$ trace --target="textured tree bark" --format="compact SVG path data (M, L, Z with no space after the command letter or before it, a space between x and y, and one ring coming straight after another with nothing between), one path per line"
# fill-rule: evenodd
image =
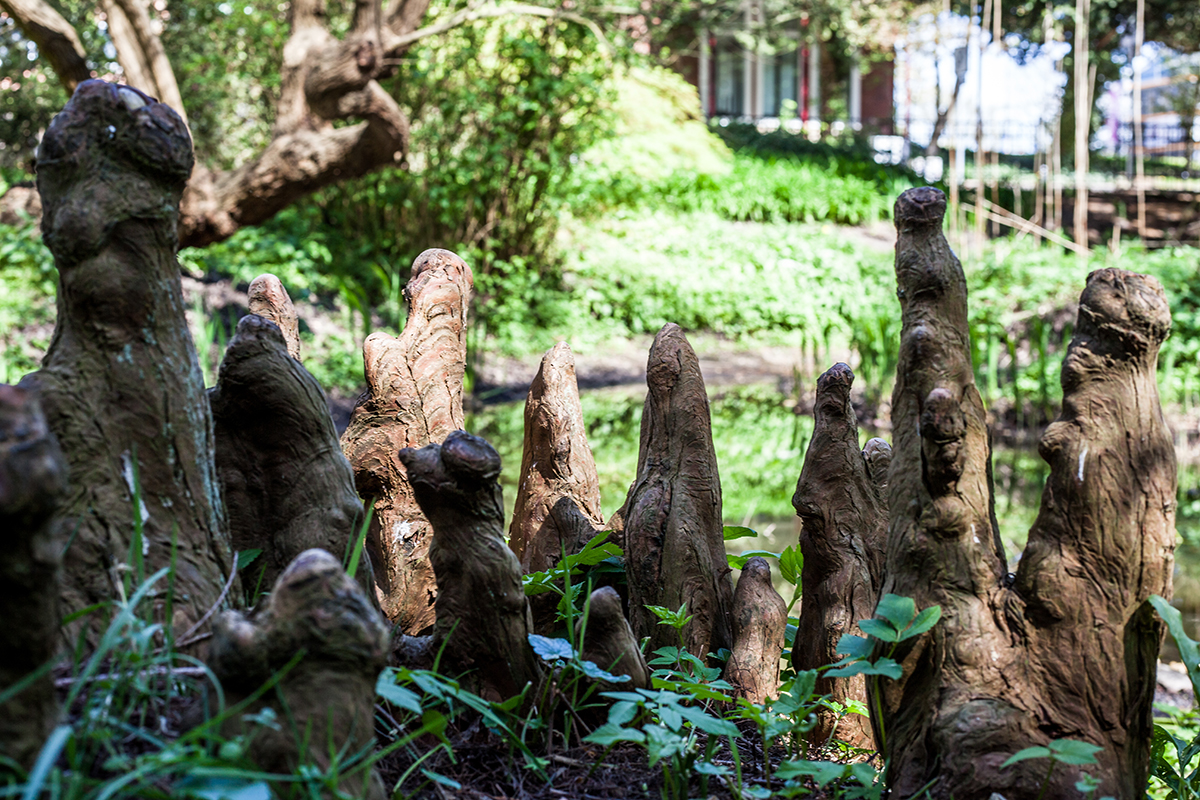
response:
M651 674L623 611L621 599L616 590L611 587L602 587L591 592L585 629L583 618L576 623L576 640L583 642L581 649L582 658L592 662L602 669L616 676L627 675L632 680L617 684L601 683L602 690L627 690L651 687Z
M443 664L449 672L472 671L467 680L489 694L505 699L519 693L529 682L537 683L541 672L527 637L533 632L530 608L523 591L521 566L503 539L503 502L499 483L500 457L484 439L456 430L440 445L432 443L420 449L406 448L399 453L421 509L432 524L433 536L429 554L439 589L432 645L434 652L443 652Z
M696 355L677 325L668 324L659 332L651 348L647 368L648 392L643 413L637 475L624 504L624 538L631 624L638 638L650 636L649 653L662 646L678 646L675 630L658 624L658 618L644 607L651 604L676 610L685 602L693 619L683 630L688 651L701 658L721 648L733 647L730 616L733 588L724 548L720 482L712 439L708 399Z
M69 546L64 555L63 614L114 598L119 566L140 555L129 551L136 519L142 520L142 552L148 573L175 562L174 626L185 628L200 619L218 599L231 565L228 531L213 460L212 425L198 361L187 326L176 258L178 202L192 163L190 138L178 115L135 90L87 80L49 126L38 152L38 183L45 207L41 228L59 271L56 330L42 369L21 382L39 388L48 423L62 445L72 475L72 488L56 516L55 529Z
M278 327L283 337L289 355L299 362L301 352L300 345L298 316L289 294L278 278L272 274L264 273L253 280L248 289L248 301L250 313L268 320Z
M287 669L276 688L251 704L246 713L234 715L222 728L227 737L248 735L248 753L262 770L278 774L293 774L302 762L327 770L335 756L344 760L374 748L375 685L389 652L389 627L359 586L345 572L336 558L321 549L303 551L277 580L264 607L248 616L232 610L219 615L207 663L225 688L227 705L242 701L281 670ZM382 800L388 795L374 768L365 773L357 771L339 781L341 796ZM275 726L247 724L245 717L271 706L279 723Z
M1045 763L1027 761L1002 770L1001 763L1021 748L1067 737L1100 745L1099 765L1084 769L1103 781L1099 793L1122 798L1141 797L1147 776L1155 659L1163 630L1145 600L1152 593L1171 595L1175 474L1173 445L1160 411L1154 375L1158 347L1171 326L1166 298L1155 279L1110 268L1090 275L1063 370L1064 412L1043 436L1040 451L1052 468L1038 517L1011 589L991 505L988 441L981 398L973 383L967 331L965 280L940 231L945 199L933 188L907 191L896 203L897 241L896 271L903 318L898 376L893 398L895 452L890 481L886 592L914 598L919 608L940 604L943 618L933 630L901 645L902 680L878 680L882 711L875 732L884 734L889 783L900 797L910 797L931 780L934 798L1036 797L1045 781ZM1047 796L1071 797L1081 769L1060 764L1051 775Z
M749 559L743 568L734 593L732 611L734 644L723 676L735 687L736 695L755 703L763 703L778 693L780 662L785 641L787 622L787 605L773 587L769 563L762 556Z
M544 356L526 398L523 454L519 485L510 530L510 545L519 558L525 573L544 571L554 566L564 554L576 554L603 526L596 466L587 439L578 392L573 355L566 342L560 342Z
M321 548L342 559L350 552L363 520L363 508L355 490L351 468L340 448L325 394L314 378L287 351L284 336L273 322L250 314L240 321L220 368L218 384L208 393L214 421L217 468L224 494L234 548L240 552L258 548L263 553L249 568L246 582L270 587L296 557L308 549ZM363 557L356 575L365 593L375 599L371 559Z
M40 668L49 666L56 653L60 622L57 586L62 542L54 539L51 528L54 512L66 490L66 465L54 436L50 432L35 393L11 386L0 385L0 531L4 532L3 556L0 560L0 635L0 686L8 688ZM0 756L10 759L29 770L56 722L58 707L49 669L20 693L0 705Z
M466 355L466 315L474 278L469 267L451 251L432 249L416 258L405 292L409 310L406 326L398 338L379 332L368 337L363 347L367 390L359 400L340 442L354 470L356 487L362 499L374 502L374 515L367 540L384 613L406 633L417 635L433 624L437 585L429 558L431 528L420 507L398 454L401 449L441 442L451 432L463 426L462 397Z
M880 479L887 474L891 448L882 440L872 439L867 448L860 451L856 418L849 399L854 376L846 364L840 362L821 375L817 383L814 431L792 502L802 522L799 547L804 556L802 575L802 604L791 660L797 670L816 669L838 661L837 644L844 634L863 635L856 622L873 616L883 581L888 515ZM834 736L858 747L874 747L869 719L854 713L839 719L831 710L820 710L816 727L808 734L811 742L822 744ZM865 677L833 678L820 676L816 691L841 704L851 699L867 706Z

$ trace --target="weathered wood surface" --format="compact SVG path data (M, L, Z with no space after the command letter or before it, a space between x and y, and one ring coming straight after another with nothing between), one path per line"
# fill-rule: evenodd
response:
M63 556L63 615L115 598L120 565L130 562L135 519L140 519L146 574L175 563L173 625L181 631L201 619L217 601L232 567L229 536L214 463L212 425L199 364L186 320L176 255L179 199L193 162L188 128L172 110L131 88L86 80L47 129L38 154L38 186L44 205L42 230L59 272L56 329L42 368L21 383L39 390L49 427L58 438L70 468L71 488L55 516L56 536L72 543ZM165 593L156 593L155 613L165 610Z
M367 338L363 348L367 390L356 405L340 443L354 470L356 487L363 500L374 502L374 513L367 540L379 589L379 599L385 614L407 634L425 633L434 623L437 588L429 555L432 528L422 513L398 455L401 449L442 442L450 432L463 427L463 381L466 359L466 315L473 283L472 271L460 258L446 250L430 249L419 255L412 266L412 275L404 291L409 310L406 325L398 338L378 331Z
M574 358L568 345L561 341L543 357L526 399L523 451L519 485L510 530L510 545L519 558L526 573L544 571L554 566L563 556L577 553L603 526L596 464L587 440L575 372Z
M433 652L443 652L442 668L449 673L468 672L468 685L503 700L520 692L529 683L537 684L542 672L527 637L533 632L531 611L523 589L521 565L503 538L503 504L499 483L500 457L484 439L456 430L441 445L431 444L419 449L407 448L398 453L415 491L415 498L434 530L429 555L439 588L432 644Z
M656 337L650 351L647 369L648 392L643 412L637 474L622 510L631 625L637 637L650 637L647 653L664 646L678 646L675 629L661 625L646 605L664 606L676 611L684 602L694 619L684 628L685 647L700 659L721 648L732 648L731 611L733 588L724 548L720 482L712 439L708 399L696 355L678 325L667 324Z
M581 618L576 624L576 641L582 641L581 656L611 674L617 676L628 676L630 681L614 684L602 683L602 690L627 691L651 687L651 672L638 646L638 642L624 614L620 597L616 590L611 587L602 587L591 592L586 622Z
M734 686L736 695L755 703L763 703L778 695L781 656L784 647L787 622L787 605L772 585L770 566L766 559L757 556L748 560L743 567L735 589L732 608L733 636L733 647L724 672L725 679Z
M1078 324L1063 367L1064 411L1045 433L1039 450L1051 468L1041 508L1011 587L992 509L988 440L982 403L973 381L968 336L965 279L940 230L946 202L939 191L911 189L896 202L896 271L903 317L900 358L893 400L894 455L889 484L890 521L884 591L914 598L919 608L940 605L943 618L931 631L903 644L897 654L905 672L900 681L875 680L883 708L875 733L885 732L889 782L898 797L909 797L931 782L931 797L987 800L995 791L1009 798L1038 796L1046 777L1045 762L1025 761L1003 770L1001 764L1019 749L1067 737L1102 746L1097 767L1058 766L1049 779L1048 797L1071 797L1082 770L1102 780L1098 794L1130 799L1143 795L1148 767L1155 660L1163 630L1145 599L1153 593L1170 597L1174 539L1175 463L1171 438L1161 414L1155 381L1156 351L1171 326L1167 301L1155 279L1111 268L1093 272L1081 297Z
M802 572L802 603L791 661L797 670L817 669L838 661L837 646L843 634L863 635L856 622L873 617L883 579L888 518L886 499L879 481L887 469L891 450L883 440L873 439L866 450L860 450L857 423L850 396L854 376L847 364L836 364L819 377L816 390L815 425L792 502L802 522L799 545L804 557ZM835 713L823 708L809 739L822 744L834 736L858 747L874 747L869 719L853 713L838 720ZM843 705L850 699L867 706L865 677L834 678L819 676L816 691Z
M67 468L55 437L50 433L35 392L0 384L0 532L4 546L0 558L0 654L0 687L7 689L52 661L56 655L60 624L58 581L62 540L56 540L51 529L55 512L67 488ZM29 770L57 721L58 708L51 674L47 671L16 695L0 705L0 755Z
M344 759L374 747L375 685L389 653L390 627L360 586L346 574L337 558L318 548L299 554L276 581L267 601L253 613L223 612L217 620L207 662L224 687L227 703L240 702L282 671L277 687L249 705L245 713L233 715L221 729L226 737L247 736L247 751L262 771L287 775L295 772L303 762L328 771L335 757ZM380 800L389 796L374 768L349 771L336 788L346 796ZM273 726L245 722L247 715L272 707L280 724Z
M311 374L290 354L285 336L274 322L253 314L241 319L221 365L217 384L209 393L215 429L216 461L226 504L233 544L237 551L262 550L260 557L248 566L244 580L251 586L270 587L300 552L319 547L342 559L351 551L364 519L364 510L355 490L351 467L341 451L325 394ZM356 574L365 592L373 598L375 590L370 555L364 552Z

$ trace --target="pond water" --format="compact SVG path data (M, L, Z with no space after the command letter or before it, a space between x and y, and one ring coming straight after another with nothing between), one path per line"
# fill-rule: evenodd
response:
M725 524L746 526L758 531L758 536L728 542L729 551L763 550L778 552L798 541L799 524L790 503L813 426L811 413L797 413L806 406L780 385L709 388L713 436L721 476ZM620 506L635 475L644 389L624 388L586 391L580 396L590 443L597 462L605 518ZM1035 519L1048 468L1033 447L996 447L993 456L996 508L1010 571L1015 571L1029 527ZM1189 635L1200 639L1200 513L1199 497L1200 471L1193 465L1181 470L1181 506L1176 528L1181 535L1176 552L1174 605L1182 610ZM523 435L523 403L505 403L485 407L468 416L467 428L486 438L500 451L506 510L509 519L515 499ZM1173 642L1168 637L1162 659L1179 660ZM791 586L778 586L785 598L790 596ZM863 443L875 432L862 431Z

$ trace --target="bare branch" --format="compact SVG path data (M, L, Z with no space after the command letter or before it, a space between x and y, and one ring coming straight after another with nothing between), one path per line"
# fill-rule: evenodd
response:
M74 29L56 10L43 0L0 0L0 8L12 16L24 34L36 44L40 54L46 58L67 92L72 94L77 84L92 77L86 62L85 52L82 43Z
M186 119L182 99L174 73L159 37L154 31L147 7L141 0L115 0L126 16L141 51L140 60L149 67L158 99L178 112L186 124ZM122 65L125 65L125 57L121 56Z
M531 16L554 20L562 20L571 22L587 27L600 42L607 53L611 53L613 49L597 23L581 15L570 12L533 5L516 3L504 5L470 6L437 23L408 33L387 35L388 31L384 31L385 39L385 52L390 56L405 49L421 39L439 35L466 24L480 20L498 18L508 16Z

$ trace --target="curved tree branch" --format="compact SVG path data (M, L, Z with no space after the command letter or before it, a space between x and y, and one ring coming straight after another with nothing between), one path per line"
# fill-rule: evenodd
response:
M51 6L43 0L0 0L0 8L11 15L24 34L36 44L39 52L47 59L67 92L72 94L77 84L92 77L86 62L85 52L81 40L72 26Z

